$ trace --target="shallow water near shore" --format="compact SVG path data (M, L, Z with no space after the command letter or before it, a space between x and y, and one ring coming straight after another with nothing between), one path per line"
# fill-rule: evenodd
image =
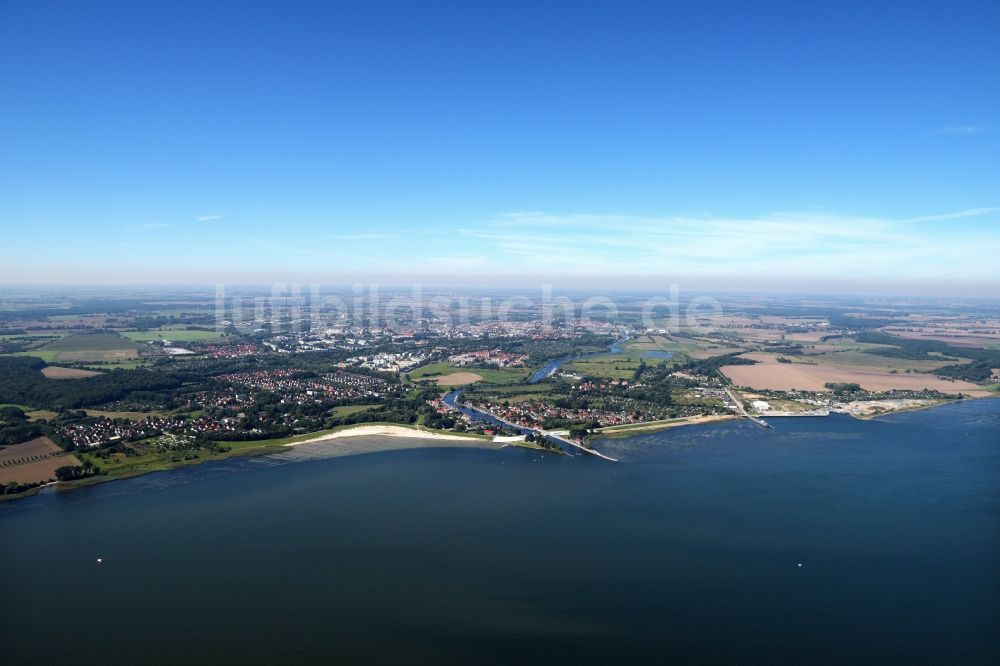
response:
M773 419L773 430L736 420L600 442L597 449L623 461L617 465L586 456L556 456L522 449L418 448L336 457L321 443L262 458L234 459L0 505L0 572L10 609L2 625L4 656L51 660L74 653L87 661L165 660L378 661L496 662L523 659L551 662L630 661L869 662L891 660L996 663L1000 651L1000 400L979 400L866 421L846 417ZM355 453L380 446L357 437Z

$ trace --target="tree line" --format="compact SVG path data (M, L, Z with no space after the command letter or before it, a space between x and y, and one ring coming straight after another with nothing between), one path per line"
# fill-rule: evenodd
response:
M45 362L35 357L0 356L0 403L28 404L34 407L58 411L65 408L76 408L119 400L136 391L158 391L174 389L182 385L178 379L160 371L144 369L125 370L118 369L96 376L70 380L49 380L39 371L46 366Z

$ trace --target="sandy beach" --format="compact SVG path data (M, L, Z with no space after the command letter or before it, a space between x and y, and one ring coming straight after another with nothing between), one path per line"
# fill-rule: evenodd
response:
M599 438L619 438L636 436L684 426L705 424L736 419L734 414L719 414L717 415L703 415L674 419L670 419L633 424L625 426L612 426L598 430Z
M383 425L359 425L299 442L284 444L288 449L287 454L299 459L329 458L398 450L440 448L471 448L497 451L508 443L453 433L436 432L427 430L382 424Z
M434 432L428 430L389 425L359 425L303 441L284 444L288 447L291 447L331 440L366 436L395 437L413 439L425 439L447 441L457 441L469 443L489 444L492 440L454 433Z

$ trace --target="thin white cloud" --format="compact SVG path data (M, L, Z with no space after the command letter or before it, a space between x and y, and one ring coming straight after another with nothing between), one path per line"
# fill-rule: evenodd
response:
M200 222L205 222L217 220L225 218L220 214L210 214L208 215L200 216L195 219Z
M938 133L941 134L963 134L967 135L982 134L988 133L990 130L990 126L972 125L962 125L958 126L947 126L939 128Z
M951 220L977 216L1000 212L1000 207L983 207L936 215L932 215L910 218L901 221L905 222L925 222Z
M501 214L491 221L494 226L535 226L541 224L552 226L567 226L583 224L606 224L631 219L627 216L599 214L568 214L564 215L552 214L536 211L520 211Z
M950 213L901 219L808 212L787 212L747 218L703 217L655 217L616 215L525 213L503 214L481 224L457 230L457 237L466 239L476 254L486 254L504 271L583 272L590 274L657 274L684 273L692 275L734 274L768 276L886 278L893 277L949 279L963 277L992 279L994 257L1000 253L1000 232L960 220L999 211L995 208L977 208ZM939 219L953 221L949 226L915 224Z

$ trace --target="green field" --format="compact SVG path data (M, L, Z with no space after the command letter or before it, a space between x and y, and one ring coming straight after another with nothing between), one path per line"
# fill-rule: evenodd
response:
M680 355L704 352L722 354L733 350L733 347L715 340L687 337L679 337L660 335L641 335L624 344L625 352L635 352L658 351L671 352Z
M967 363L971 360L962 358L958 360L924 360L908 359L884 356L848 349L842 351L835 351L802 357L796 356L788 357L794 361L804 360L814 362L820 360L841 365L868 366L876 367L903 372L908 369L917 372L931 371L943 366L959 363Z
M583 375L616 379L631 379L642 360L648 365L657 365L661 363L677 364L686 360L686 354L700 349L706 345L687 339L677 339L659 335L641 335L623 344L621 353L611 352L591 356L567 363L562 366L565 371ZM658 352L669 352L674 354L674 358L668 359L650 355Z
M59 416L56 412L48 410L35 410L33 407L25 405L4 403L6 404L0 404L0 409L7 407L15 407L23 411L30 421L47 420L51 420Z
M683 352L696 350L698 346L695 342L689 339L680 340L660 335L641 335L625 343L623 347L626 352L662 351L669 352Z
M560 397L559 393L553 392L554 386L550 381L536 384L524 384L493 386L483 386L477 389L470 390L468 394L471 397L482 398L501 402L516 403L534 401L554 400Z
M138 342L147 342L153 340L159 340L166 339L172 342L192 342L213 341L221 339L225 335L221 332L205 330L150 330L148 331L131 331L123 332L122 335L130 340Z
M115 333L97 333L95 334L75 334L49 342L29 351L19 352L18 355L40 357L48 363L57 361L68 362L118 361L138 358L137 346L135 342L124 338Z
M333 415L337 417L346 417L361 412L377 408L380 405L348 405L346 406L339 406L332 409Z
M91 477L69 485L85 485L113 479L188 466L211 460L220 460L237 456L262 455L281 452L284 444L314 438L331 431L321 431L281 439L219 442L227 451L219 453L213 453L205 450L189 451L162 451L149 440L134 443L130 445L138 451L139 455L128 456L121 454L116 454L106 459L99 458L84 452L77 453L79 456L88 458L107 476ZM184 456L194 453L196 457L185 461Z
M413 371L408 374L410 380L430 379L455 373L471 373L481 376L484 383L493 384L510 384L526 380L531 375L531 370L524 368L491 368L487 369L471 367L453 366L446 361L442 361L424 366Z
M115 333L97 333L93 334L76 334L52 342L45 345L46 349L69 352L80 351L105 351L121 349L134 349L135 345Z
M9 407L15 407L25 412L32 411L34 408L26 405L10 403L1 403L0 408Z
M131 445L140 451L140 455L128 456L117 454L105 459L79 452L78 457L87 458L106 475L82 480L70 485L81 485L151 472L168 470L200 463L210 460L219 460L236 456L276 453L282 450L279 446L270 445L268 441L248 441L246 442L225 442L224 444L229 450L222 453L213 453L203 450L193 452L149 450L140 443ZM184 456L193 453L197 456L185 461Z
M567 371L584 375L614 379L632 379L641 361L641 353L610 353L591 357L565 364L562 368Z
M33 350L31 351L14 352L12 356L30 356L40 358L47 363L51 363L56 360L58 353L57 351L39 350Z
M554 393L546 393L529 392L525 393L517 393L498 397L500 401L514 404L524 402L547 401L552 401L558 399L561 395Z

